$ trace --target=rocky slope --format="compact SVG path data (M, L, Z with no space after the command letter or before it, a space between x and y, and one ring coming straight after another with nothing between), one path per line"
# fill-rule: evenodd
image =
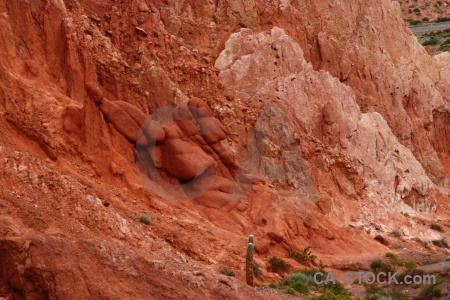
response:
M400 3L403 17L405 19L418 20L422 21L424 18L433 21L439 18L450 18L450 1L424 0L394 0Z
M14 1L0 0L0 181L0 270L0 297L19 299L129 299L199 299L275 299L281 296L257 291L243 283L246 239L253 232L260 252L255 258L264 270L258 284L278 280L280 275L266 271L269 256L285 257L288 249L299 250L311 244L324 262L336 268L384 253L397 242L389 233L397 229L403 232L401 243L411 249L424 250L422 241L432 241L444 237L428 228L429 223L448 219L450 159L450 54L429 56L403 22L399 5L388 0L365 1L190 1L48 0ZM229 278L217 273L220 268L234 269L237 278ZM153 224L146 226L139 222L139 215L150 215ZM374 239L375 235L384 237L385 246ZM445 251L432 246L427 251Z

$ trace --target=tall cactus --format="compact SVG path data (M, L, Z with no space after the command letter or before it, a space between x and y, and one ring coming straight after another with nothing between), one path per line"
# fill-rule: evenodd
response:
M247 284L253 287L253 281L254 277L253 266L254 262L253 261L253 253L254 247L253 249L254 240L254 236L250 234L248 241L247 251L246 258L246 280Z

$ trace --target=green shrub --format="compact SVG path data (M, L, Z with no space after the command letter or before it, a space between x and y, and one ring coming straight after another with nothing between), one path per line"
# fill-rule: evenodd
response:
M415 8L413 11L417 13L420 12L421 12L419 8Z
M234 271L227 269L222 269L218 272L221 274L226 276L230 276L234 277L235 275Z
M309 288L307 284L301 281L297 281L290 285L290 288L294 289L296 292L303 293L309 293Z
M323 294L319 296L308 298L308 300L351 300L351 293L346 290L341 283L337 282L336 283L336 284L329 283L324 286L320 287L319 290Z
M436 21L436 23L438 23L450 21L450 18L446 17L439 17Z
M442 229L440 225L436 224L432 224L431 223L430 228L437 231L442 232Z
M141 215L139 219L139 221L147 225L151 225L151 221L150 217L149 217L145 215Z
M424 22L429 22L429 18L426 17L421 20Z
M276 289L277 288L277 284L272 282L272 283L269 284L270 289L271 288L275 288Z
M405 247L403 245L399 244L394 244L394 249L402 249Z
M397 230L393 230L392 233L395 237L400 237L401 235L399 231Z
M413 26L417 25L422 24L422 21L416 20L411 20L410 19L409 24Z
M436 38L432 38L422 43L423 46L436 45L438 44L438 40Z
M419 299L428 300L439 299L442 295L442 293L441 288L439 284L429 284L431 285L426 285L421 291L419 294Z
M292 288L288 288L286 291L285 289L285 293L290 295L295 296L297 295L294 289Z
M409 270L412 270L416 268L417 267L417 263L414 261L408 261L405 263L405 267Z
M316 260L317 256L311 253L311 250L312 246L308 246L305 248L300 252L295 251L291 250L288 253L288 257L293 259L300 263L309 263L314 266L318 266Z
M395 268L388 264L387 264L380 260L376 260L371 263L370 268L376 273L384 272L387 273L393 273L395 272Z
M283 271L287 271L291 266L291 265L282 259L276 257L272 257L269 259L269 263L271 267L271 271L273 272L277 272L281 270Z

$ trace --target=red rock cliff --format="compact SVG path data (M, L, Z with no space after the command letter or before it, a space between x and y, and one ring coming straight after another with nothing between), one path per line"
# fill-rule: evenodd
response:
M399 5L389 0L363 1L181 1L47 0L15 1L0 0L0 242L0 296L18 299L126 299L176 299L185 298L232 299L275 299L275 295L259 292L243 284L247 234L268 246L267 254L254 257L264 270L262 278L277 280L274 274L265 271L266 255L286 256L286 250L315 245L317 254L330 264L356 254L386 253L387 249L372 238L376 235L386 235L394 229L406 227L409 237L427 241L438 238L426 225L427 220L448 218L450 159L450 54L430 57L403 22ZM206 170L194 162L200 161L220 175L211 181L190 185L191 191L199 191L208 183L208 193L195 195L195 201L183 201L135 165L141 154L134 147L135 135L147 115L157 113L155 122L164 129L149 157L161 178L175 186ZM228 278L216 273L223 267L234 269L238 278ZM141 214L150 215L153 224L147 227L138 221ZM169 123L164 109L171 105L177 105ZM236 188L234 178L238 178L238 199L225 198ZM88 93L87 82L102 90ZM270 231L282 239L270 243ZM189 103L197 109L187 111L184 105ZM413 249L422 247L421 243L410 242ZM416 217L412 223L401 212Z

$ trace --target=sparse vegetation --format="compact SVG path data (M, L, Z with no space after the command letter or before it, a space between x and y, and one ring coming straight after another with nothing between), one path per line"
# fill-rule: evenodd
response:
M442 232L442 229L440 225L436 224L434 224L434 223L430 225L430 228L437 231Z
M450 18L446 17L438 17L436 21L436 23L446 22L450 21Z
M388 252L387 254L386 252L386 257L388 257L393 265L395 265L399 266L403 265L403 261L398 258L395 254Z
M389 273L393 273L395 272L395 268L392 266L388 264L387 264L380 260L375 260L377 261L372 262L370 266L371 269L376 273L378 273L383 272L387 274Z
M397 230L393 230L392 233L395 237L400 237L401 235L399 231Z
M292 250L288 252L288 257L293 259L300 263L309 263L314 266L318 266L316 260L317 256L311 253L311 250L312 246L308 246L301 251L302 252L292 251Z
M285 271L289 270L291 266L291 265L282 259L275 257L271 257L269 260L269 262L271 269L272 272Z
M405 247L401 244L394 244L394 249L402 249Z
M438 40L436 38L432 38L422 43L423 46L429 46L429 45L433 46L438 44Z
M436 283L437 284L431 284L427 285L423 288L419 294L419 299L425 300L429 300L438 299L442 296L441 285L443 281L441 277L438 277Z
M417 263L414 261L408 261L406 262L405 262L404 266L405 264L405 266L408 270L412 270L416 268L417 267Z
M212 229L210 228L206 228L206 232L213 235L214 234Z
M228 276L234 277L235 275L234 271L224 268L226 269L222 269L218 272L223 275Z
M139 219L139 221L145 224L146 225L151 225L151 221L150 217L149 217L145 215L141 215Z

